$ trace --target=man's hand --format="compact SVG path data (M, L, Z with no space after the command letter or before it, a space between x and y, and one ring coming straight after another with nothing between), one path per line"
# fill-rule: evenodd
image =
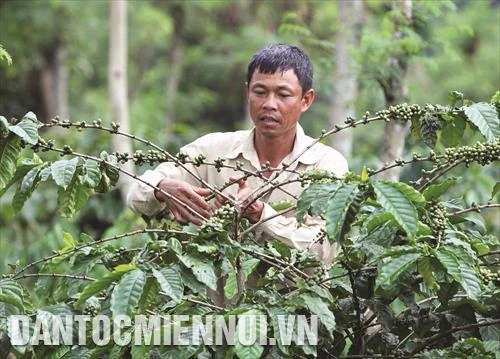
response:
M239 179L235 177L230 177L229 181L238 183L238 190L236 195L240 203L241 208L247 207L243 213L243 217L248 219L251 223L255 223L259 221L261 217L264 206L264 202L259 200L253 201L253 197L250 197L252 190L244 179ZM226 201L218 195L216 198L216 207L218 208L222 206Z
M203 198L211 193L210 189L193 186L184 181L168 178L164 178L156 185L165 192L176 198L190 208L203 216L208 219L211 215L211 205ZM191 222L198 225L202 224L204 220L193 214L190 210L180 203L168 197L155 189L155 197L160 201L164 202L172 214L175 220L181 223L186 223Z

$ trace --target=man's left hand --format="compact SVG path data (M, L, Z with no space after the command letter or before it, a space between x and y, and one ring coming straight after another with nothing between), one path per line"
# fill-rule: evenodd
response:
M239 179L234 177L230 177L230 181L238 184L238 190L236 196L242 209L245 209L243 213L243 217L248 219L251 223L255 223L259 221L262 215L264 207L264 202L257 200L254 201L252 197L250 196L253 191L252 190L244 179ZM225 200L218 196L216 200L216 207L219 208L224 204Z

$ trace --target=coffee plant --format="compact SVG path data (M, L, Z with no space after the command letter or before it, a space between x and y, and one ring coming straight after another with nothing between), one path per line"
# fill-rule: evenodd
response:
M377 169L363 168L360 174L349 173L342 180L322 171L303 172L298 179L305 189L297 201L271 204L282 214L294 210L299 223L307 214L324 218L327 225L315 241L336 243L341 249L332 266L326 269L310 254L290 248L275 239L264 244L254 241L253 231L259 223L251 224L241 217L242 204L231 199L200 227L177 224L164 215L144 219L143 226L130 232L97 239L83 232L76 239L68 233L60 233L66 244L53 253L29 263L11 263L11 272L3 274L0 283L0 357L11 355L21 358L289 358L499 358L500 347L499 286L498 196L499 182L492 189L491 200L486 203L467 203L454 192L461 179L455 175L470 168L497 163L500 157L500 92L489 102L473 103L454 91L450 105L399 105L359 119L348 118L343 125L324 132L317 141L346 128L367 125L379 121L402 121L411 123L412 137L428 146L428 154L415 153L409 158L396 160ZM11 206L18 212L42 183L53 181L58 188L57 203L61 216L70 217L84 208L91 194L109 192L116 184L119 176L132 176L137 182L142 180L119 166L131 160L137 165L155 165L169 160L188 170L186 164L228 167L222 157L211 162L203 155L191 159L183 154L172 155L151 142L120 131L119 124L104 125L100 120L89 123L64 121L56 118L47 124L40 123L32 112L20 120L0 118L0 196L15 186ZM269 324L257 334L276 339L275 346L257 342L250 344L218 345L202 342L180 346L109 342L101 345L91 341L92 333L88 330L78 334L86 339L86 345L54 345L59 338L44 338L41 345L12 345L8 315L29 315L32 332L40 331L33 322L38 317L47 328L53 328L55 316L66 315L111 316L155 315L162 317L174 314L209 316L260 315L267 317ZM81 153L67 145L57 145L45 129L51 127L80 131L103 131L109 135L129 137L146 148L132 153ZM282 338L280 315L317 315L319 319L317 344L308 339L303 346L295 335L287 342ZM415 167L417 175L406 183L379 179L378 174L394 166ZM262 175L244 169L238 163L233 169L244 177ZM125 247L120 242L133 237L138 245ZM123 332L134 337L134 324L128 323ZM240 319L234 329L239 332L249 329ZM483 213L493 214L487 226L482 218ZM201 183L218 194L224 190ZM33 289L26 283L34 277L36 281ZM477 143L466 143L471 139L483 138ZM282 186L280 182L273 182L273 189Z

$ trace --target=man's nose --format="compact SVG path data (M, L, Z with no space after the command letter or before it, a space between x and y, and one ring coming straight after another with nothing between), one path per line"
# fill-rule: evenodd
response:
M263 108L269 110L273 110L277 109L277 105L276 96L273 94L271 92L268 96L267 95L263 104Z

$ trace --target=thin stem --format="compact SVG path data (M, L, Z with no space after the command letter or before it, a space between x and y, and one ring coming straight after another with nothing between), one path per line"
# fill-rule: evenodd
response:
M433 170L432 170L430 174L432 174L436 173L432 178L425 180L424 179L422 183L418 183L416 184L420 187L416 188L421 192L440 177L454 168L465 161L465 159L463 158L458 160L443 167L437 167Z
M70 154L81 158L88 159L103 163L116 169L120 172L142 183L163 194L168 198L174 201L182 206L191 213L193 214L203 221L205 220L205 217L192 208L188 205L174 196L166 192L157 186L153 185L134 174L124 169L117 165L97 157L76 152L68 153L62 149L58 148L50 147L42 145L41 147L49 148L52 151L68 155ZM230 200L230 199L223 195L226 199Z
M487 322L477 323L454 327L448 330L440 332L428 338L422 343L416 346L415 349L410 352L410 356L413 356L419 352L423 350L428 346L444 337L445 337L452 333L459 331L488 326L495 325L500 323L500 319L496 319Z
M137 230L110 237L95 241L83 244L79 246L73 247L73 248L63 252L59 251L52 255L40 259L27 265L14 274L15 279L19 275L24 272L28 269L40 263L45 262L57 257L73 253L82 249L88 247L119 239L126 237L132 236L137 234L148 233L170 233L174 232L170 230L156 229L141 229Z
M80 280L95 281L95 278L90 277L86 276L71 275L58 273L42 273L26 274L27 273L16 276L12 278L18 280L19 279L35 277L45 277L64 278Z
M447 215L448 217L453 216L455 216L470 212L474 212L474 211L478 212L482 209L489 208L496 208L500 207L500 204L496 203L486 203L488 204L478 205L472 206L472 207L461 210L451 213L450 213Z

